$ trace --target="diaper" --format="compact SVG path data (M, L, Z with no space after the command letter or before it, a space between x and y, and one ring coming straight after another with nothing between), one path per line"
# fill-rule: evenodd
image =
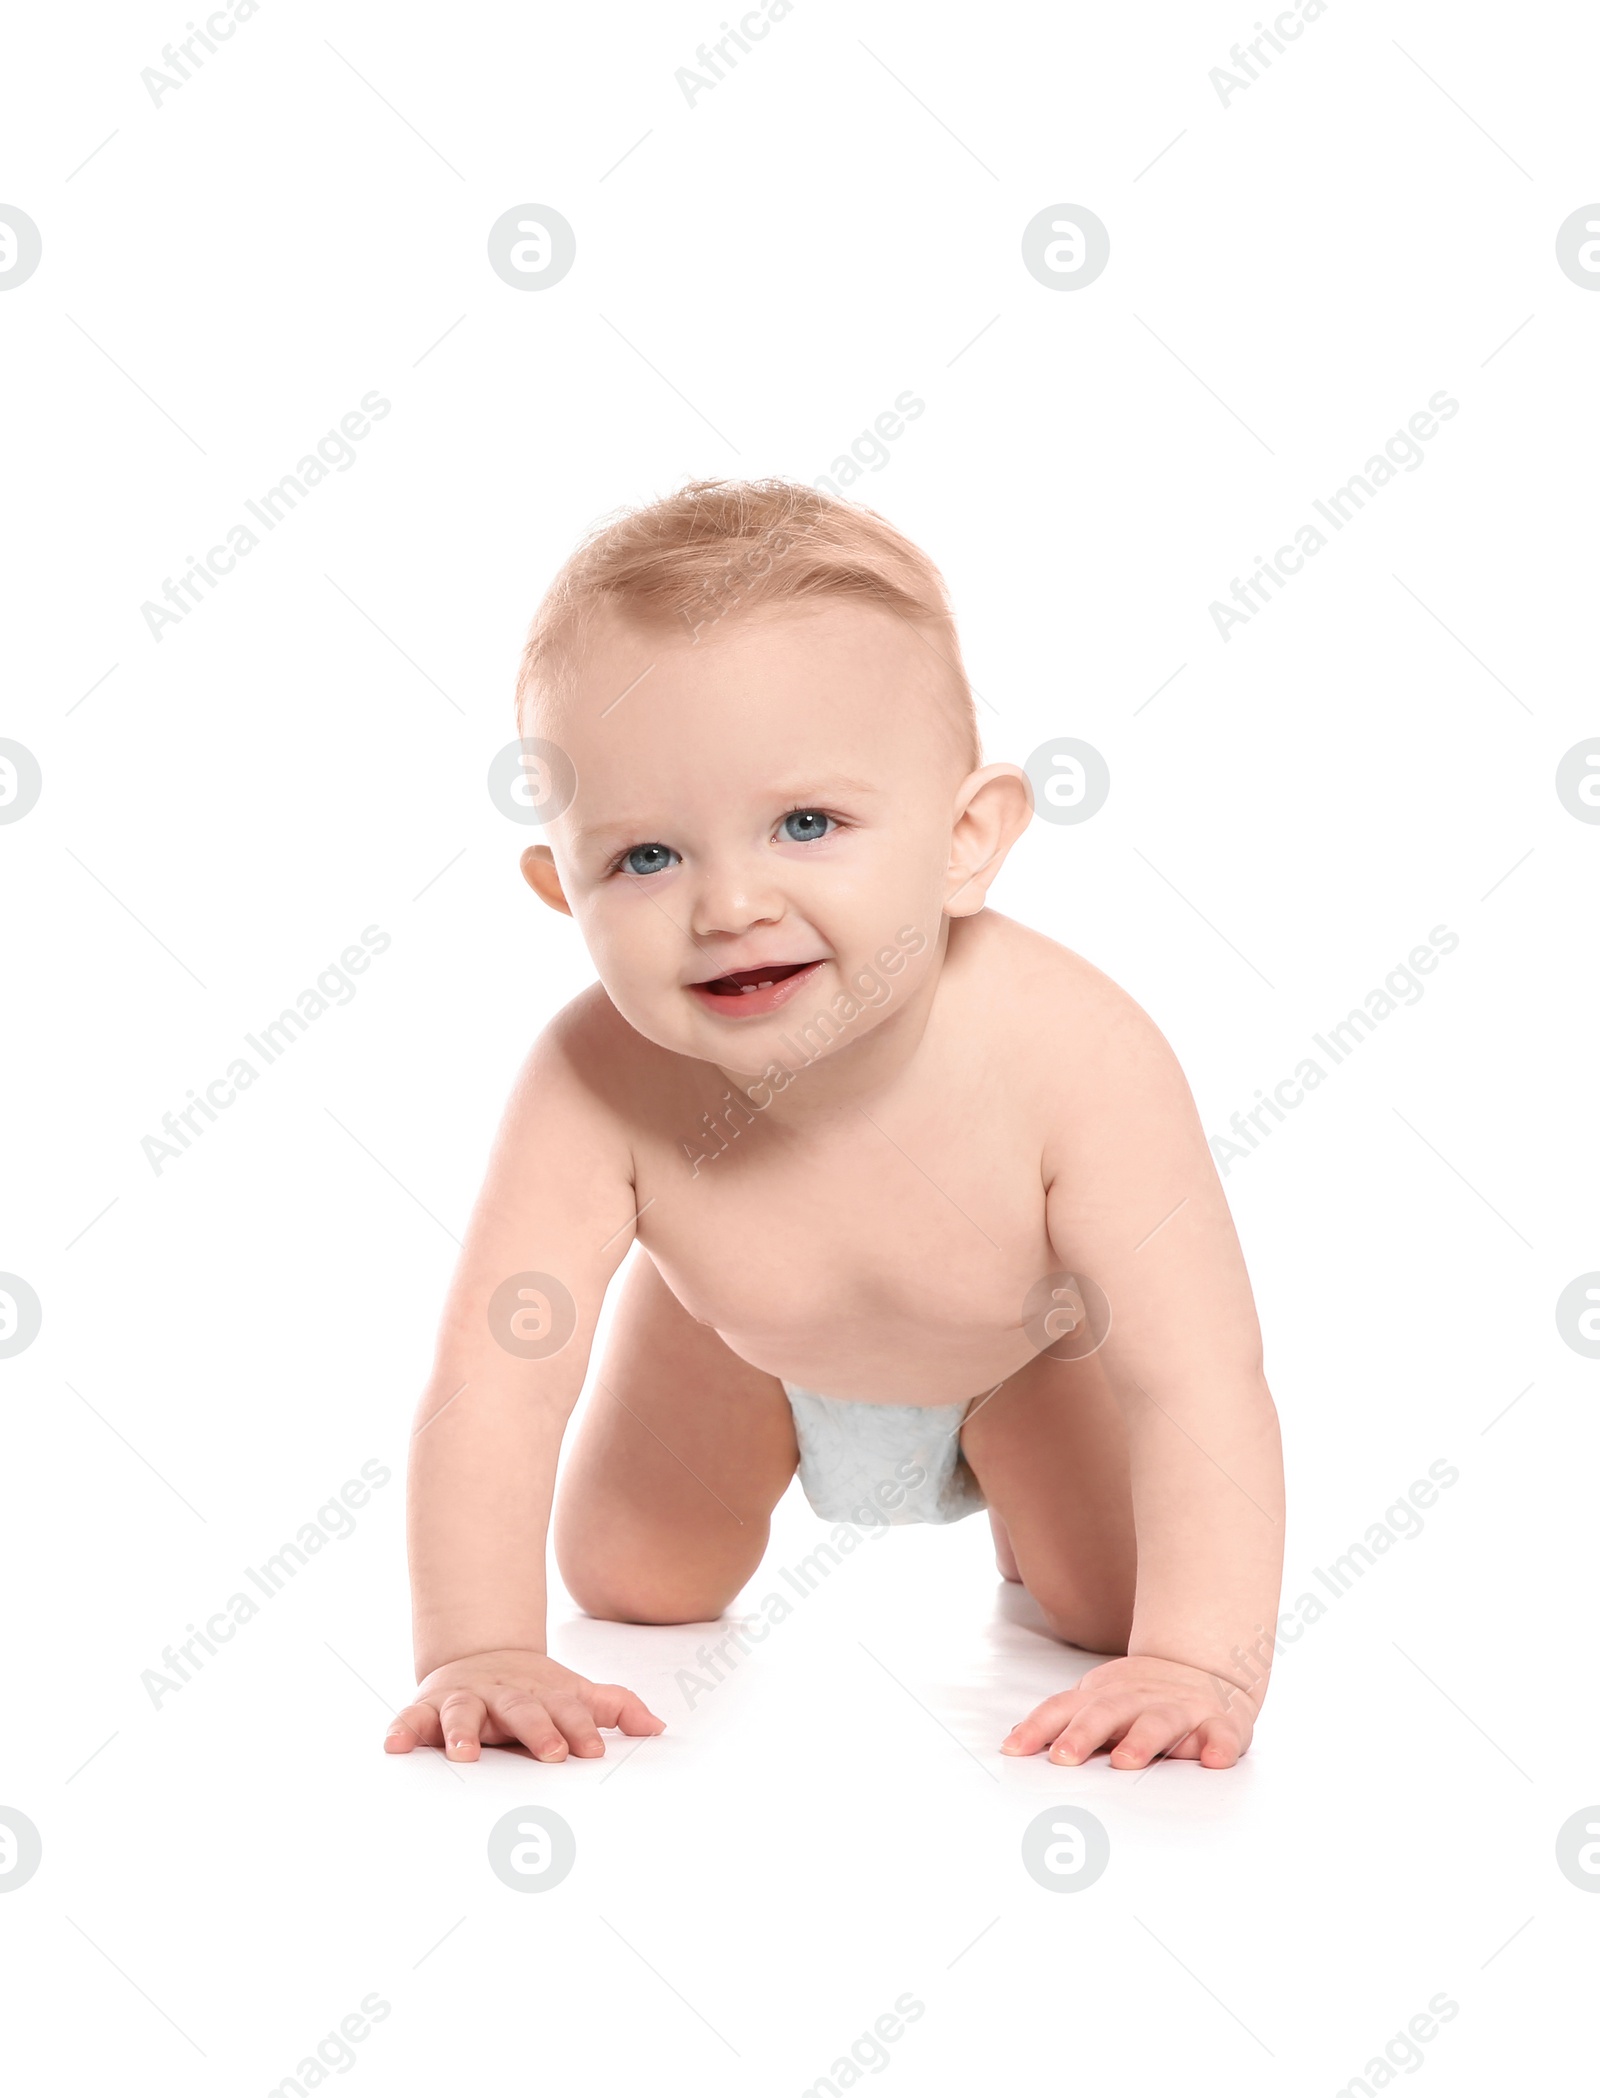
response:
M866 1525L953 1522L986 1506L985 1498L960 1446L959 1431L973 1400L938 1406L886 1404L833 1398L784 1381L796 1428L801 1486L813 1510L826 1520Z

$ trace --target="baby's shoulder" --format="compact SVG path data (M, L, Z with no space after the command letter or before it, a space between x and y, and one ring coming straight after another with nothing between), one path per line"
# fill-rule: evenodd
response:
M1172 1054L1154 1020L1123 987L1081 955L1041 933L990 909L963 923L972 928L971 946L964 957L972 984L988 1010L1003 1012L1006 1036L1016 1043L1019 1053L1036 1053L1051 1059L1058 1071L1063 1055L1087 1064L1113 1067L1131 1057L1138 1060Z
M549 1018L533 1045L533 1059L548 1069L549 1075L585 1079L603 1086L622 1079L645 1062L649 1054L661 1054L626 1022L601 983L592 983Z
M993 993L990 1063L1007 1071L1007 1091L1039 1129L1051 1184L1104 1190L1125 1182L1131 1192L1144 1188L1140 1161L1192 1160L1206 1154L1192 1095L1176 1054L1155 1021L1128 991L1082 956L1029 928L1002 919L993 929L984 972L1004 972L1014 991L1004 1003Z
M628 1123L646 1109L648 1103L681 1083L684 1060L644 1038L627 1022L598 981L576 996L547 1022L532 1047L527 1066L529 1081L547 1095L564 1095L568 1104L599 1118Z

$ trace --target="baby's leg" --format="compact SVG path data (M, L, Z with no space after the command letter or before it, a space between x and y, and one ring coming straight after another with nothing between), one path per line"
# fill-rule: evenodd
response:
M988 1510L992 1537L995 1545L997 1565L1005 1581L1021 1584L1022 1576L1004 1524L992 1504Z
M961 1431L962 1446L989 1503L1000 1571L1025 1583L1057 1637L1095 1653L1124 1653L1132 1620L1136 1553L1126 1434L1119 1409L1097 1357L1062 1363L1042 1354L973 1409Z
M781 1381L742 1362L713 1331L684 1311L643 1249L637 1249L623 1283L608 1351L577 1429L553 1508L552 1535L560 1576L573 1599L592 1616L652 1623L715 1620L755 1572L767 1545L770 1515L799 1462L792 1415Z

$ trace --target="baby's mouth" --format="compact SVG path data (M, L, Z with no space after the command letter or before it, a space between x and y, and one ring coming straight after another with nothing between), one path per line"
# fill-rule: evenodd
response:
M754 992L786 979L803 970L816 966L815 962L768 965L764 967L739 971L706 981L696 987L722 996L741 995Z
M745 1014L753 1016L774 1010L797 991L801 982L822 965L819 960L805 963L771 964L733 972L689 986L701 1004L724 1015Z

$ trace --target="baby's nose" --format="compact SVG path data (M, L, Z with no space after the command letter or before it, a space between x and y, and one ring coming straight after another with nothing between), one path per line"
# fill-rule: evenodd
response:
M703 863L694 887L691 928L696 937L743 932L754 925L775 922L784 914L785 902L769 871L756 863L741 859Z

